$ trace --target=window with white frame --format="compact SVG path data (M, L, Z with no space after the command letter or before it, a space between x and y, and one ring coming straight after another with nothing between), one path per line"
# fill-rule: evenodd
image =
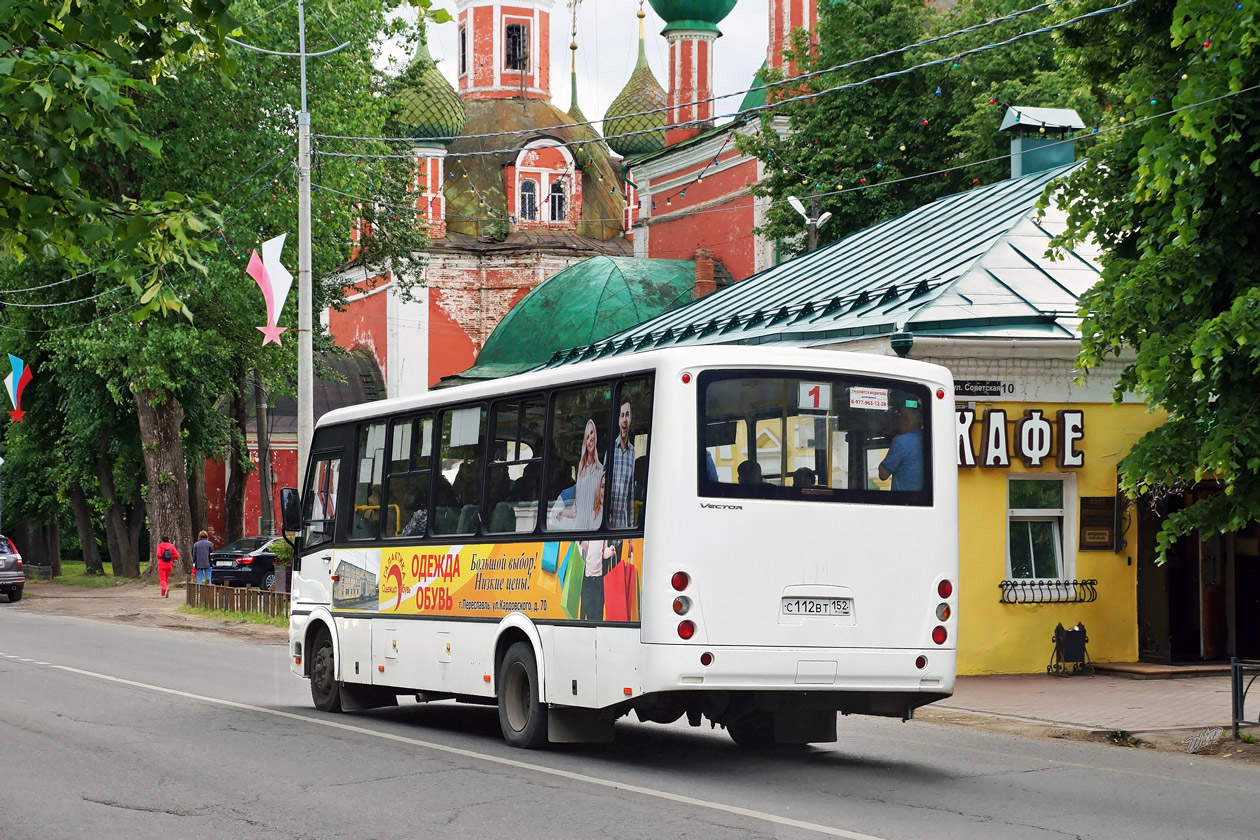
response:
M538 189L536 181L525 179L520 182L519 191L519 215L523 220L532 221L537 221L538 199Z
M552 182L549 193L550 211L550 220L554 222L561 222L566 220L566 193L563 181L558 180Z
M505 26L505 62L504 69L509 71L528 72L529 66L529 28L527 24L510 23Z
M1018 478L1012 475L1008 483L1008 555L1011 579L1059 580L1065 578L1064 551L1065 495L1067 491L1064 480L1059 478Z

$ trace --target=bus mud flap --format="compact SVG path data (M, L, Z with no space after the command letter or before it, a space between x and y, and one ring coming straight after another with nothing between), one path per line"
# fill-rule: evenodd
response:
M340 690L340 699L343 712L351 712L362 711L374 708L398 706L397 695L392 689L384 687L342 683Z
M774 739L776 744L785 744L831 743L837 741L837 713L832 710L794 710L790 712L777 712L774 716Z
M607 711L553 706L548 711L548 740L552 743L611 743L614 739L614 719Z

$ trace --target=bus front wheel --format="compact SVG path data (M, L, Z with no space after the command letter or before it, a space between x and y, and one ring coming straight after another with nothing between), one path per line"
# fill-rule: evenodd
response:
M500 665L498 677L498 712L503 737L510 746L527 749L537 749L547 744L547 709L540 696L536 658L532 646L528 642L520 641L509 646Z
M335 677L335 664L333 646L330 636L326 630L321 630L317 636L313 645L314 653L311 659L310 674L311 693L314 706L320 711L329 712L341 712L340 686Z

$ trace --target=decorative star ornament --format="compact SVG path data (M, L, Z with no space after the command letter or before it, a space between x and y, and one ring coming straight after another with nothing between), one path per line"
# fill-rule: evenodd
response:
M267 326L258 328L264 335L263 345L273 342L280 346L280 336L287 328L277 326L278 320L292 283L292 274L280 263L280 256L287 233L261 243L262 256L256 251L252 251L246 271L252 277L263 292L267 310Z
M20 409L20 404L23 392L28 383L33 379L32 369L26 365L23 360L9 353L9 358L12 369L10 374L4 381L14 409L8 412L14 422L22 422L26 412Z

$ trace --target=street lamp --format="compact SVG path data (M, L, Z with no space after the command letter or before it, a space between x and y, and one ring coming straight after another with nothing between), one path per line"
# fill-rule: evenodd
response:
M807 251L811 252L816 249L817 241L817 230L825 224L832 216L831 212L818 213L820 200L818 196L814 194L811 198L811 211L807 212L802 202L795 196L788 196L787 201L803 218L808 226L808 242Z

